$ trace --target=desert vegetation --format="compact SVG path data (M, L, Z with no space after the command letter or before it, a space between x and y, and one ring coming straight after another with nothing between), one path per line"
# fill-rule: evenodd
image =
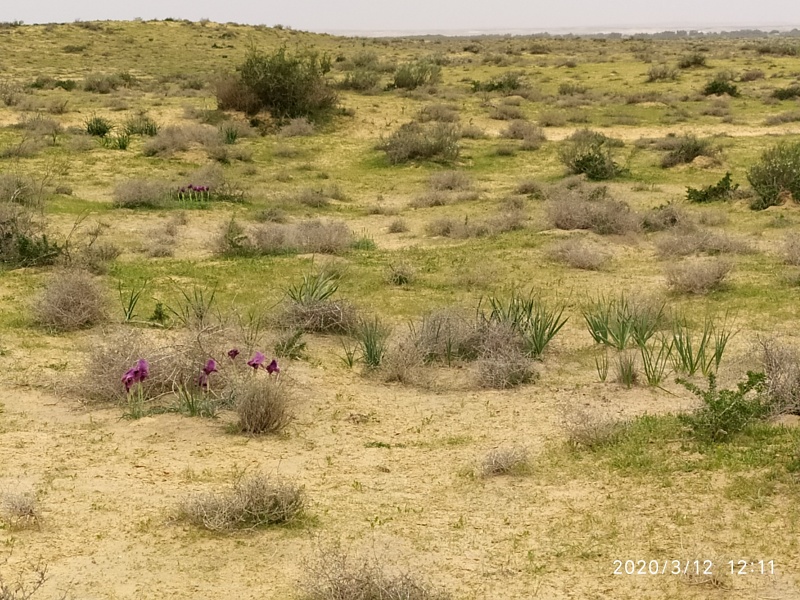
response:
M358 38L311 34L289 28L172 20L0 26L0 525L0 597L257 597L319 600L571 597L658 598L790 597L800 583L797 564L800 384L797 297L799 256L800 132L796 38L778 33ZM713 562L713 569L640 577L614 575L614 560ZM742 559L771 572L735 574Z

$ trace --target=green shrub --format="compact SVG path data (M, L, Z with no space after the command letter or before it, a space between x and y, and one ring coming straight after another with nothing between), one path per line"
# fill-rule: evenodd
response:
M103 138L104 137L113 130L113 124L107 119L95 115L88 119L85 123L86 130L89 135Z
M247 55L244 62L238 69L240 80L245 89L237 91L246 99L244 107L240 104L232 107L253 114L262 109L268 110L274 118L281 120L304 117L315 120L328 116L337 105L338 101L336 94L325 79L325 75L330 69L330 61L327 55L322 55L309 51L290 55L284 47L269 54L253 49ZM217 88L219 104L225 105L228 98L221 98L219 93L224 92L219 84Z
M729 81L719 79L715 79L706 84L701 93L706 96L713 95L717 95L717 96L726 94L732 97L738 97L740 94L737 86Z
M437 159L445 161L450 161L456 159L459 153L459 132L456 126L444 123L424 124L412 122L403 125L390 136L379 144L378 148L386 153L390 163L396 164L418 159Z
M748 371L746 381L737 383L737 390L718 390L716 384L716 378L713 373L708 375L708 390L703 390L695 385L684 380L677 381L703 401L703 406L689 414L681 416L681 420L689 426L698 441L712 443L725 441L743 430L749 425L769 415L769 408L762 398L765 388L765 374Z
M684 56L679 60L678 65L679 69L687 69L695 67L706 67L706 56L698 52L695 52Z
M650 83L660 81L673 81L677 79L678 75L676 69L663 64L651 66L648 71L647 80Z
M788 100L800 97L800 85L795 84L785 88L777 89L773 91L772 96L773 97L780 100Z
M662 147L670 149L661 162L662 168L668 168L680 164L686 164L690 163L699 156L712 156L715 152L709 140L699 139L690 133L683 136L672 138L667 138L669 141Z
M348 90L361 91L369 91L377 88L380 82L381 74L373 70L362 68L358 68L353 71L347 73L339 85L340 88Z
M751 208L755 210L761 210L781 203L785 194L789 193L796 200L800 200L800 142L781 142L763 152L758 163L750 168L747 175L749 182L757 197L751 202Z
M725 176L716 184L697 189L691 187L687 187L687 201L695 203L705 203L720 200L726 200L730 198L735 191L739 188L739 184L732 184L731 173L727 172Z
M604 180L613 178L624 173L625 169L614 161L610 147L614 142L604 135L587 129L576 132L566 140L564 144L559 150L559 157L562 163L568 168L570 173L577 174L585 174L591 180Z
M429 61L424 60L420 60L402 65L395 71L393 80L389 87L392 88L412 90L425 85L433 85L439 81L441 71L441 67Z
M511 93L526 87L523 78L523 73L514 71L505 73L501 75L493 77L485 82L473 80L471 84L473 92L489 92L498 91L504 93Z
M141 113L128 119L124 125L124 131L129 135L141 135L153 137L157 135L159 127L155 121L144 113Z

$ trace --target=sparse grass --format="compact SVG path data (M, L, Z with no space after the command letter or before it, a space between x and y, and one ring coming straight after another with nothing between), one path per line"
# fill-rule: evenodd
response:
M184 500L178 508L176 518L214 532L224 532L290 524L297 521L303 516L307 500L303 488L284 480L263 474L242 475L233 485L231 490L223 492L208 492L193 495Z

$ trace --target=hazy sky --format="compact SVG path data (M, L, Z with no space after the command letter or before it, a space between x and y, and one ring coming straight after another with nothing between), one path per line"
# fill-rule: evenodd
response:
M377 30L455 30L589 28L666 28L770 26L800 27L800 1L794 0L469 0L394 0L390 2L379 0L140 0L0 0L0 21L21 20L28 23L65 22L84 20L178 18L196 20L208 18L214 21L272 25L279 24L310 31Z

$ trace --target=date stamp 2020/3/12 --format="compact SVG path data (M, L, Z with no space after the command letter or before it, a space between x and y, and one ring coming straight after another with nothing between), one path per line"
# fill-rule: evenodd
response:
M613 560L613 575L705 575L709 576L725 574L734 576L753 575L776 575L775 560L746 560L742 559L717 562L710 560L679 560L675 559L665 560L640 560Z

